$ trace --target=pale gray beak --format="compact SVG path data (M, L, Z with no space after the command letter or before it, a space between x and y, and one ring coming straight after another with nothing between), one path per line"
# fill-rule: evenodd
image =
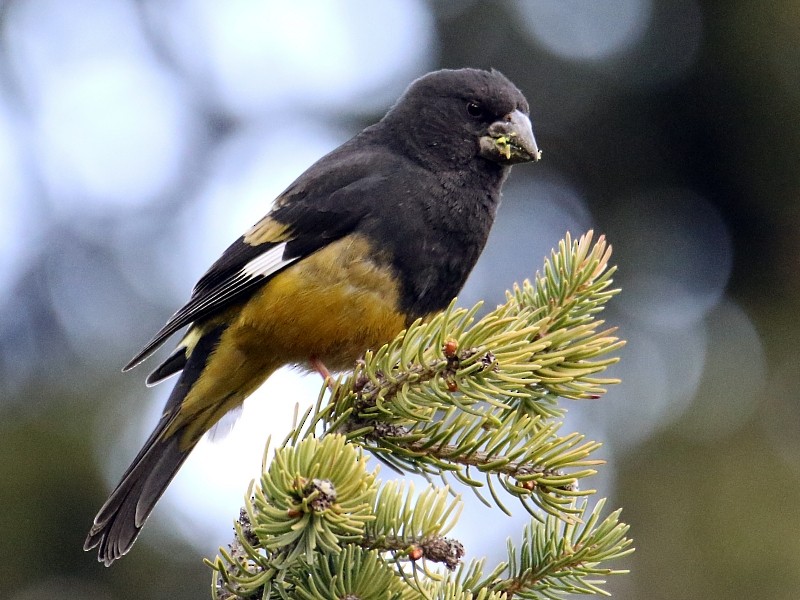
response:
M539 160L542 154L536 143L529 117L519 110L515 110L506 116L490 125L485 136L480 137L480 155L485 158L503 164L514 164Z

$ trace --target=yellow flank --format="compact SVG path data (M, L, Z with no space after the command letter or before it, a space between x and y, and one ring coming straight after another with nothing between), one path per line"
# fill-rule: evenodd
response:
M378 251L364 237L352 235L333 243L302 260L276 276L249 302L243 306L233 326L222 337L232 336L249 352L262 353L265 349L281 358L281 363L305 363L312 354L333 370L346 368L367 349L382 345L393 338L405 325L405 317L398 310L399 284L390 271L374 262Z
M199 327L191 326L186 332L179 344L179 347L184 347L187 358L189 356L205 332L210 329L207 327ZM218 324L217 320L214 321Z
M244 236L244 242L252 246L255 246L266 243L274 243L284 241L290 238L288 226L275 220L269 216L262 219L247 231Z
M379 266L373 261L377 251L363 236L349 236L320 250L277 275L244 305L227 310L214 321L230 322L202 375L184 399L179 417L170 428L170 433L182 429L182 444L191 445L227 412L240 404L275 370L285 364L307 365L313 355L333 371L348 368L368 349L379 347L390 340L405 327L406 317L398 310L399 284L389 269Z

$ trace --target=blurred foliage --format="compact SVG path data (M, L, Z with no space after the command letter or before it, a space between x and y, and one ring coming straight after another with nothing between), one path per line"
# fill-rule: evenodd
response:
M718 212L732 240L732 274L726 292L745 310L761 339L768 381L753 383L754 409L738 428L708 438L686 434L681 420L667 421L637 446L622 448L609 459L616 472L614 505L623 505L639 550L630 560L632 575L609 586L618 598L679 598L710 600L752 597L794 600L800 587L799 547L791 533L800 526L800 468L798 378L800 322L800 172L796 165L800 149L800 9L794 0L653 0L651 18L677 33L666 46L655 35L610 66L559 59L523 33L513 1L429 3L438 51L429 67L497 67L517 83L531 101L537 138L545 152L540 168L515 171L509 183L535 184L546 173L556 173L585 199L598 231L606 233L621 257L634 243L618 208L621 199L636 198L636 213L651 211L660 197L638 194L651 188L680 187L697 191ZM94 214L61 211L71 198L51 197L35 162L34 141L11 140L24 150L20 172L36 193L26 201L25 229L2 233L29 242L23 266L5 286L0 309L0 431L5 449L1 454L0 575L4 596L16 600L45 597L98 598L200 598L208 595L207 575L195 549L152 524L130 557L105 570L80 549L84 535L107 490L100 459L118 453L122 427L140 413L147 390L134 377L124 378L116 370L151 332L157 328L183 298L197 273L174 272L162 261L177 251L196 252L205 242L173 237L189 210L213 156L212 147L243 124L194 89L192 98L207 125L175 186L155 203ZM35 0L9 0L0 6L0 94L25 129L34 110L12 73L8 19L14 6L39 6ZM692 8L700 15L701 39L692 63L677 76L657 78L671 66L661 61L683 43L680 14L690 14ZM317 115L353 133L383 111L376 106L366 112L320 111ZM501 240L521 225L502 216L527 214L509 192L493 239ZM164 55L156 35L148 29L147 47L170 77L183 83L186 75ZM656 65L650 80L624 77L613 66L630 61ZM152 3L120 0L139 19ZM620 263L620 280L635 267L636 255ZM722 382L720 373L703 373L708 387ZM507 257L493 258L491 243L484 260L506 265ZM504 290L511 278L490 282L493 289ZM635 401L646 406L651 399L644 393ZM111 244L128 248L122 258ZM291 118L281 113L270 122Z

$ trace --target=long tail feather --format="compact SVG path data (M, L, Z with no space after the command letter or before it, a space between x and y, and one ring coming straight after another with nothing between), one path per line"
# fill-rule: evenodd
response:
M84 545L84 551L98 547L98 560L108 566L129 551L149 515L201 436L191 439L184 435L181 411L183 401L204 370L206 362L225 327L218 327L204 336L189 359L167 402L163 416L128 469L95 518Z
M98 546L98 559L107 566L128 552L156 503L187 457L194 445L184 449L179 448L179 434L164 438L164 434L173 419L163 419L146 444L141 457L134 463L98 513L84 544L85 551Z

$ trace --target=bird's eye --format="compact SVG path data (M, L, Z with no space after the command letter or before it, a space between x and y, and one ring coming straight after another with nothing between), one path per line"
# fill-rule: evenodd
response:
M469 101L466 108L469 115L474 118L480 118L484 116L484 109L479 103L474 101Z

